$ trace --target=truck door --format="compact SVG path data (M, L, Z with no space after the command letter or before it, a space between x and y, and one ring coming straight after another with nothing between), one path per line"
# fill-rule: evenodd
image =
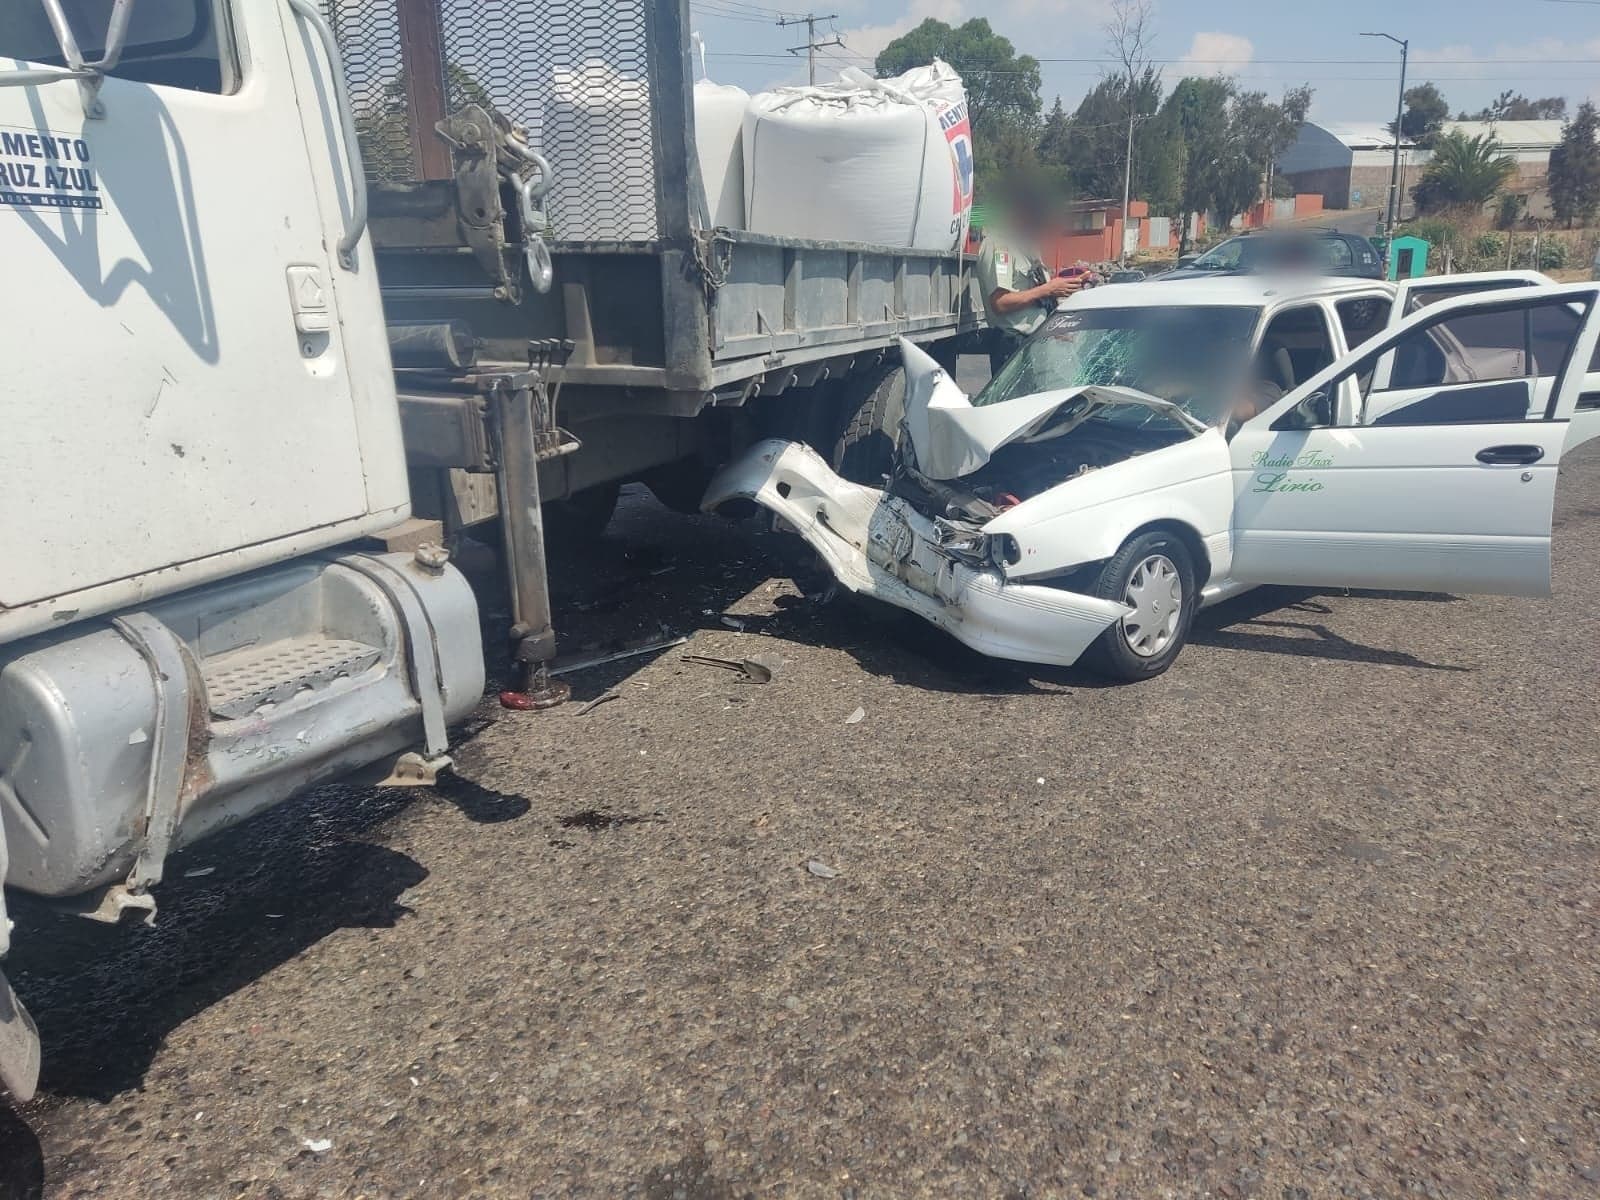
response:
M0 282L7 294L6 369L0 404L6 443L0 482L1 607L22 605L167 567L288 538L406 502L398 434L381 311L368 247L342 267L337 249L358 214L359 162L340 136L336 81L316 30L284 0L142 0L133 5L122 59L95 94L64 74L48 75L69 60L40 0L9 0L0 13ZM100 56L112 0L64 0L61 8L86 61Z
M1600 287L1585 285L1533 287L1439 302L1331 366L1240 429L1230 445L1235 496L1233 577L1242 582L1530 595L1549 593L1551 522L1558 464L1600 330ZM1387 384L1374 371L1386 356L1396 364Z

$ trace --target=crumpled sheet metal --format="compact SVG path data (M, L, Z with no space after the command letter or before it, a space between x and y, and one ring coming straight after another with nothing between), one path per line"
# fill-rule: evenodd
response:
M708 513L735 499L751 500L765 507L801 536L822 558L843 586L918 614L979 652L998 658L1052 665L1072 665L1103 631L1130 611L1125 605L1047 586L1008 583L999 570L974 568L940 553L934 523L903 500L839 478L813 450L801 444L776 439L761 441L714 476L701 507Z

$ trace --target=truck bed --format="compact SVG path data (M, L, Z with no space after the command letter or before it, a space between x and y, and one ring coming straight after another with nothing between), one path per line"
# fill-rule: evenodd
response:
M381 190L375 204L374 231L386 309L391 321L463 320L483 342L482 363L525 363L529 339L571 339L575 348L563 377L575 401L586 388L628 388L695 396L698 404L785 391L849 369L851 361L889 347L897 337L934 342L976 329L980 325L970 257L851 243L786 239L722 229L651 242L565 243L552 247L557 283L548 296L526 289L517 304L498 299L469 251L458 241L451 188L442 182Z

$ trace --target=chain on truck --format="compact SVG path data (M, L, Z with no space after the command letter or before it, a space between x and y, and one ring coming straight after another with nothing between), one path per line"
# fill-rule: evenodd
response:
M440 4L439 0L95 0L14 0L0 21L0 254L14 301L0 465L0 830L0 875L8 886L105 921L153 915L169 854L319 782L360 770L385 783L423 783L448 764L448 730L480 701L486 678L476 597L441 548L474 527L504 540L519 707L558 702L544 536L597 537L624 482L643 481L669 506L695 509L710 470L761 436L801 437L863 476L887 462L903 387L886 354L901 335L946 355L978 325L960 256L711 229L694 151L686 2ZM36 1088L40 1045L30 1017L0 976L0 1082L19 1100ZM555 122L547 101L558 85L585 121ZM0 900L0 955L13 934Z

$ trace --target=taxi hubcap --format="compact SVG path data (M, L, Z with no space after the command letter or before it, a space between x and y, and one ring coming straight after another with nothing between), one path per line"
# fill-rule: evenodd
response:
M1135 654L1148 658L1161 654L1171 643L1177 633L1182 607L1182 581L1175 564L1164 554L1152 554L1138 564L1129 579L1123 602L1135 611L1122 619L1121 630L1126 643Z

